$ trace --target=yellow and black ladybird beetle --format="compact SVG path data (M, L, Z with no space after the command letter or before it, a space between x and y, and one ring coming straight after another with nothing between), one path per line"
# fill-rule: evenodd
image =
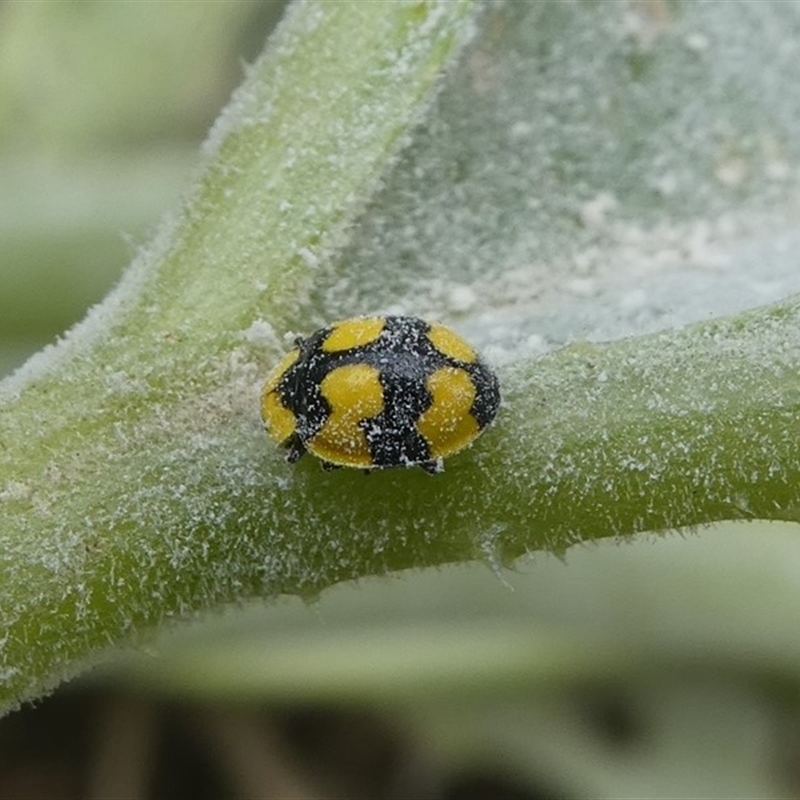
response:
M497 377L469 344L447 327L410 316L376 316L342 320L300 339L269 375L262 393L262 415L269 435L288 449L287 461L294 462L307 451L321 459L325 468L344 466L366 469L419 465L431 474L442 470L442 459L469 446L495 417L500 401Z

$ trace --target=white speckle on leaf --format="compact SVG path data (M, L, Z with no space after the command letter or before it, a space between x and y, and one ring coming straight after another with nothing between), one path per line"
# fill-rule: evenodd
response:
M535 128L533 124L526 120L518 120L513 122L509 130L509 136L512 141L526 139L535 133Z
M302 247L297 250L298 255L303 259L307 266L314 268L319 265L319 259L315 253L308 247Z
M0 502L16 500L26 500L31 496L32 490L30 486L24 483L16 481L8 481L0 492Z
M567 290L573 295L586 298L591 297L597 294L598 290L597 282L591 278L573 278L567 282Z
M705 34L698 32L691 32L685 36L684 41L685 46L691 51L698 53L706 51L709 47L710 43L708 38Z
M634 42L644 51L650 50L669 27L670 21L669 13L665 4L658 2L653 3L639 4L627 7L622 17L622 26L623 34Z
M617 202L613 195L607 192L603 192L590 201L586 202L581 208L580 212L581 220L585 226L597 228L605 224L608 213L617 207Z
M666 198L670 197L678 191L680 184L677 174L673 172L668 172L657 176L653 180L653 185L656 191L662 196Z
M278 341L278 337L270 323L262 319L257 319L243 332L243 336L246 341L264 346L274 346Z
M633 289L623 294L619 302L619 306L621 311L628 313L642 309L647 305L648 299L647 294L641 289Z
M792 170L790 165L787 161L777 159L768 161L765 168L766 175L769 180L778 182L782 182L790 180L792 176Z
M732 157L719 162L715 170L715 176L720 183L729 188L735 188L741 185L748 176L749 168L746 160L742 158Z
M456 286L451 288L448 298L448 304L451 310L457 313L467 312L477 303L478 299L474 290L471 286Z

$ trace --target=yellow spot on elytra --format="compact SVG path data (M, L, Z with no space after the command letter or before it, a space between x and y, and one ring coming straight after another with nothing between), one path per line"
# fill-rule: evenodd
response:
M264 395L275 390L283 376L297 360L300 354L300 350L296 348L287 353L269 374L261 394Z
M479 427L475 419L470 413L475 397L475 387L471 378L464 370L452 367L445 367L436 371L428 378L426 385L432 397L432 404L420 417L417 422L417 429L429 444L432 458L440 458L456 452L468 446L479 433Z
M283 406L277 393L271 392L262 396L262 416L269 434L276 442L282 443L294 433L296 425L296 419L293 413Z
M474 363L477 357L476 353L472 347L458 335L449 329L439 324L431 324L428 338L437 350L444 355L461 361L467 363Z
M364 364L353 364L339 367L331 371L321 382L320 390L331 406L331 414L319 432L306 443L309 450L315 455L331 463L344 466L367 467L372 466L372 459L365 433L358 425L360 421L376 416L383 410L383 390L379 380L379 371L374 367Z
M364 317L339 322L332 324L332 331L322 343L322 350L326 352L337 352L368 344L377 339L385 326L385 319L381 317Z

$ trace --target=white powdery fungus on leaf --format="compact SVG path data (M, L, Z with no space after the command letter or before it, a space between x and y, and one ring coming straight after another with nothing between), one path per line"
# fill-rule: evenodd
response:
M779 4L693 4L643 7L516 3L491 7L484 31L466 50L464 69L450 76L432 113L365 214L336 273L317 290L335 317L348 317L365 306L414 313L464 325L483 347L498 343L511 350L525 336L539 334L555 347L573 340L616 338L678 325L776 300L800 289L800 273L778 251L796 232L800 103L781 89L800 80L800 62L788 44L798 27L793 9ZM619 314L620 299L634 289L644 290L648 301L634 314ZM591 280L595 290L575 300L576 280ZM469 289L479 301L464 308L454 293Z

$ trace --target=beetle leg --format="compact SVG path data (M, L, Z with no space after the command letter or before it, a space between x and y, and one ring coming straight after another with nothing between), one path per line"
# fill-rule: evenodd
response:
M286 440L283 445L288 451L285 459L290 463L294 463L302 457L306 451L306 449L298 435L295 433Z
M441 473L444 469L442 458L420 463L419 465L423 470L432 475Z

